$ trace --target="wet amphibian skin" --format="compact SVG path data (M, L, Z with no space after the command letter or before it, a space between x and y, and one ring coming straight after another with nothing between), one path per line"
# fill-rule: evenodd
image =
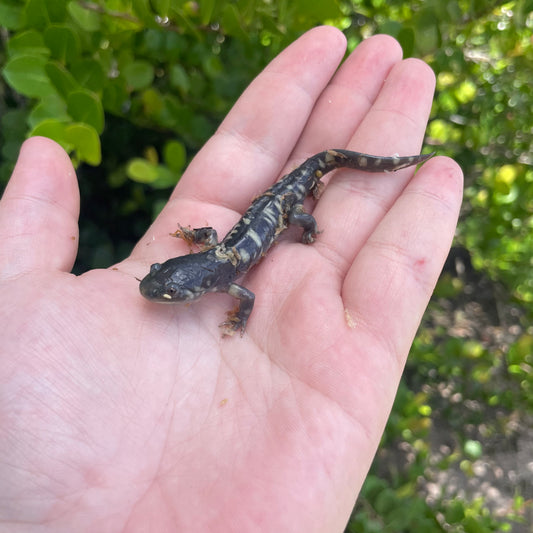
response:
M332 170L343 167L370 172L390 172L421 163L430 158L433 154L402 157L381 157L345 150L335 149L321 152L313 156L273 185L264 193L255 199L242 217L220 243L216 231L210 227L194 229L180 227L173 235L192 243L202 245L202 251L170 259L163 263L155 263L140 284L140 293L150 301L164 303L190 302L209 292L225 292L238 299L239 303L236 309L228 313L228 319L220 325L224 334L231 334L240 330L242 336L253 308L255 296L251 291L235 282L260 260L274 243L278 235L293 223L303 228L302 242L308 244L313 243L318 232L315 218L303 210L303 200L311 194L318 198L323 176Z

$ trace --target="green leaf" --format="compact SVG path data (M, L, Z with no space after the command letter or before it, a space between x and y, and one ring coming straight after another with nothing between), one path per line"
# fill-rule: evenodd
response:
M216 3L216 0L206 0L199 3L201 19L201 23L204 25L208 25L211 20Z
M461 104L465 104L471 102L475 98L477 93L477 89L475 85L471 80L465 80L455 89L454 94L457 99Z
M65 132L67 124L55 119L47 119L38 124L30 131L29 136L42 136L47 137L57 142L68 152L72 151L72 146L66 141Z
M81 86L94 92L99 92L103 89L106 80L104 71L102 65L97 60L90 58L85 58L73 63L70 69L75 79Z
M132 0L132 7L133 11L142 22L149 28L157 28L159 27L155 19L155 15L152 10L150 0Z
M147 184L154 188L161 189L171 187L175 185L179 178L179 174L173 172L163 165L159 165L152 163L145 159L139 158L133 158L127 163L126 172L129 178L136 182Z
M8 61L3 70L3 75L11 87L21 94L30 97L46 97L55 92L45 71L46 57L41 56L19 55Z
M160 17L167 17L169 14L170 4L170 0L152 0L152 5L153 5L156 12Z
M158 175L157 166L142 158L133 158L128 163L126 167L126 172L129 178L136 182L148 184L156 180Z
M2 0L0 3L0 27L3 27L8 30L16 30L22 27L22 11L23 5L18 2L14 0Z
M27 26L32 28L43 29L52 23L59 23L64 22L66 14L66 2L62 0L28 0L25 7L24 13Z
M472 459L479 459L483 452L482 444L476 440L467 440L464 445L464 450L465 454L469 456Z
M404 53L404 57L410 57L413 55L415 42L415 33L412 28L407 27L403 27L399 32L396 37L402 47Z
M241 20L241 14L235 5L229 4L224 4L221 20L221 24L225 33L245 42L250 39L244 27Z
M507 355L507 357L509 364L514 364L518 365L530 362L533 364L533 335L529 334L524 334L514 342L509 348Z
M88 125L79 123L68 125L65 130L65 137L68 143L72 144L79 160L87 163L91 165L96 166L101 163L101 150L100 139L95 129Z
M45 67L45 71L53 85L64 99L67 100L68 96L71 92L79 89L80 87L69 71L62 65L55 61L49 61Z
M104 126L104 114L101 102L95 94L85 90L78 90L69 94L67 98L67 110L69 114L75 121L90 125L95 129L98 134L102 133Z
M441 44L442 40L439 26L433 8L427 8L420 11L415 18L415 27L416 45L419 53L426 54L438 48Z
M73 20L84 30L88 32L97 32L100 28L100 16L93 11L85 8L76 2L73 1L68 3L67 8Z
M35 30L29 30L15 35L8 41L7 46L9 56L12 57L19 55L29 55L27 56L40 55L47 57L50 55L50 50L46 47L41 33Z
M185 166L186 160L186 152L185 147L182 142L177 141L173 140L166 143L163 148L163 158L168 167L172 170L176 172L181 172Z
M125 65L122 72L127 83L133 90L139 90L147 87L152 83L154 75L154 68L148 61L138 60Z
M45 43L51 51L53 57L63 63L69 63L73 61L79 56L80 46L79 39L76 33L69 27L65 25L53 25L46 28L44 32L44 41Z
M52 139L60 144L68 153L75 152L75 162L85 162L94 166L99 165L101 161L101 150L99 137L94 128L85 124L76 123L72 124L65 123L54 119L49 119L40 123L31 131L30 136L44 136Z
M28 118L28 123L32 129L42 122L49 119L54 119L60 122L67 122L71 121L71 117L67 114L65 101L58 95L51 95L40 101L32 110Z

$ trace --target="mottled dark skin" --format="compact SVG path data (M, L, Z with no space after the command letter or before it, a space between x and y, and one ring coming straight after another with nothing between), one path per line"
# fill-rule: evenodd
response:
M220 325L227 335L239 330L243 334L254 304L255 294L233 281L245 273L260 260L272 245L279 234L291 223L303 227L302 242L308 244L313 242L318 232L315 219L303 210L303 201L310 194L317 196L323 175L334 169L343 167L372 172L390 172L421 163L430 158L434 154L403 157L380 157L340 149L325 151L315 155L276 183L254 201L238 222L219 244L214 228L179 229L174 235L192 243L203 244L206 249L199 252L170 259L162 264L156 263L151 266L150 273L140 282L140 293L149 300L164 303L192 302L208 292L226 292L239 300L239 307L228 314L228 320Z

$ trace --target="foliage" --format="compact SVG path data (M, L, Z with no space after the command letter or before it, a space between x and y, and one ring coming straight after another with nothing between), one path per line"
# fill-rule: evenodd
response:
M436 505L430 505L421 497L417 495L416 484L412 480L397 488L391 488L389 484L377 476L369 475L361 493L361 508L352 518L346 529L346 533L410 533L416 531L426 532L477 533L505 532L511 530L511 524L495 519L484 505L482 499L475 499L469 502L458 499L444 499Z
M0 183L6 183L23 139L29 135L47 135L62 144L77 165L82 198L80 249L76 272L122 260L157 213L191 157L210 136L243 89L274 55L308 28L319 23L331 23L344 30L352 50L363 38L382 31L398 38L407 56L422 57L437 73L437 91L426 143L461 162L466 178L466 199L457 238L472 256L473 266L482 277L469 285L457 279L442 279L425 323L418 336L379 453L346 531L431 531L476 532L508 531L528 507L519 491L514 495L514 507L496 520L482 498L456 498L445 490L437 497L428 497L427 485L438 472L457 468L470 477L476 460L487 456L485 443L498 434L508 435L511 420L533 412L533 331L531 327L533 292L533 184L532 155L533 0L493 1L439 0L301 0L273 2L266 0L133 0L89 1L0 0L0 25L2 77L0 81ZM520 310L510 322L505 342L487 342L489 327L461 335L438 323L441 315L450 312L450 303L461 299L468 285L481 292L483 279L494 300L482 301L484 307L497 308L512 295ZM437 456L431 441L438 427L447 431L447 453Z
M358 22L363 32L372 33L380 31L394 35L402 43L405 54L426 58L437 74L437 93L431 122L428 129L428 141L438 147L438 152L452 155L466 171L466 204L458 238L473 254L475 265L505 282L517 298L528 303L533 301L533 277L531 273L533 250L533 185L531 120L533 115L533 45L531 39L533 24L533 1L521 0L503 3L485 1L469 2L432 0L425 2L408 3L396 0L385 3L380 0L356 1ZM353 32L354 42L358 42L358 32Z
M59 142L70 154L77 166L83 200L80 251L75 271L108 265L123 258L162 206L170 188L176 184L188 160L210 136L246 85L278 51L326 13L340 13L336 2L297 2L283 7L260 1L218 2L123 0L93 2L56 0L6 0L0 4L0 25L10 31L4 33L5 44L1 111L2 151L0 181L7 182L22 141L27 135L45 135Z

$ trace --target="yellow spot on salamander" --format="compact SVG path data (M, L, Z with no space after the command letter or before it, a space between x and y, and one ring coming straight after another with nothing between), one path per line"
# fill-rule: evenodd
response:
M162 297L166 299L170 299L168 300L172 299L171 295L167 294L169 293L166 293L162 294Z
M333 150L327 150L325 158L325 162L328 164L334 162L336 157L340 157L342 155L337 152Z
M244 249L242 249L239 253L240 259L241 261L246 263L247 262L250 260L250 256L248 252Z
M250 228L248 231L248 235L254 242L258 247L262 247L263 243L260 238L256 231Z
M239 259L240 261L240 256L238 252L234 246L232 249L225 248L227 247L222 243L215 248L215 256L220 260L225 261L229 261L233 266L237 266Z

